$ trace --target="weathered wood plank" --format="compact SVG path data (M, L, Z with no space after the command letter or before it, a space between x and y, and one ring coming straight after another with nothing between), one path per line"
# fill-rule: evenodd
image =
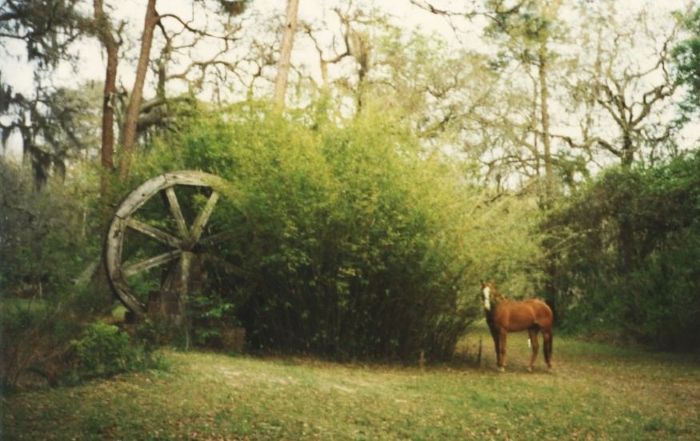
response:
M221 187L226 186L227 182L223 179L215 175L199 171L191 170L185 170L181 171L171 172L164 175L163 176L168 185L183 185L198 186Z
M147 201L154 195L167 187L171 187L177 185L202 186L216 188L220 189L229 187L228 182L217 176L203 172L190 170L184 170L164 174L153 178L145 182L131 193L124 199L115 215L118 217L125 218L142 206Z
M189 231L176 195L173 187L169 187L165 189L170 211L174 218L181 238L185 239L189 238Z
M148 236L164 244L177 248L180 246L180 240L174 236L153 226L140 221L132 217L126 221L127 226Z
M192 240L197 241L200 239L203 229L206 225L219 198L219 193L213 190L205 206L202 210L198 215L193 224L191 229L190 236Z
M126 222L125 220L117 217L112 223L108 232L105 245L105 262L107 269L109 278L113 280L114 278L118 277L117 270L121 261L123 234Z
M122 273L125 277L129 277L152 268L157 266L161 266L174 260L181 256L182 252L181 250L177 249L143 260L127 266L123 267Z
M115 215L115 216L123 219L126 218L148 201L150 198L164 188L167 184L166 177L162 175L147 181L127 196L121 204Z

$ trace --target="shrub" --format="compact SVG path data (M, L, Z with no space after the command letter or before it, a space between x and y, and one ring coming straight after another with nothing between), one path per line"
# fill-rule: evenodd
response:
M115 326L101 322L96 322L87 326L77 340L71 341L76 355L76 366L78 377L85 379L96 377L105 377L121 373L145 369L152 365L151 353L145 351L143 346L132 343L128 335Z
M75 322L60 316L48 301L16 299L2 299L0 306L0 377L4 386L12 389L41 384L57 385L64 374L70 369L70 340L79 333L79 327Z

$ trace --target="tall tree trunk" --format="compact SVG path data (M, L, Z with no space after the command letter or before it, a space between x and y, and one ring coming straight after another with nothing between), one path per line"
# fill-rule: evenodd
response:
M554 184L553 169L551 149L550 122L548 103L548 83L547 79L548 71L548 57L546 44L544 41L540 44L539 51L539 64L538 68L540 96L540 115L542 134L543 154L543 158L545 170L545 180L544 205L545 209L551 208L552 201L554 190Z
M94 0L94 16L100 41L106 50L107 62L103 94L102 115L101 160L102 171L100 185L100 195L104 199L109 191L109 180L114 168L113 156L114 152L114 115L113 100L116 90L116 80L118 64L118 51L119 45L114 37L112 25L104 13L103 0Z
M631 208L624 203L621 208L622 210L619 221L619 250L621 271L626 272L631 270L635 254L634 250L635 246ZM631 136L627 129L623 127L623 144L621 152L621 165L626 170L631 169L634 159L634 149Z
M622 127L623 135L623 143L620 157L621 161L621 165L626 169L630 169L634 161L634 156L635 150L634 145L632 140L631 129L626 127Z
M538 72L540 99L540 120L542 133L543 159L545 171L544 191L542 207L546 212L552 209L554 194L554 184L553 165L551 147L548 82L548 65L549 57L546 40L541 40L538 50ZM545 284L545 297L557 317L559 313L557 298L557 288L556 284L557 274L557 266L556 262L558 257L557 253L551 253L546 256L545 269L547 277ZM556 249L552 246L546 246L551 249Z
M102 201L100 215L102 221L106 221L112 214L112 209L110 205L111 189L110 183L114 168L115 135L114 130L114 101L116 90L116 81L118 69L118 54L120 43L115 35L115 30L113 24L105 13L103 0L93 0L96 34L106 53L106 64L102 106L101 139L100 159L101 157L100 196ZM107 308L113 299L113 295L108 283L102 255L98 261L91 264L86 270L85 278L89 278L89 289L100 297L101 302L99 308Z
M159 18L156 8L156 0L148 0L143 31L141 41L141 46L134 83L127 108L123 131L123 143L122 147L119 173L120 179L125 180L128 176L134 147L136 140L138 119L143 93L143 89L150 59L150 55L155 26L157 25Z
M278 110L282 110L285 105L285 99L290 63L291 53L293 46L293 41L296 30L299 0L288 0L286 15L286 22L284 28L277 73L274 92L274 105Z

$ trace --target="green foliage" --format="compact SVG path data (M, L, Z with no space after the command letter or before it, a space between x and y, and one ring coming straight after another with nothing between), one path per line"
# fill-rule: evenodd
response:
M58 314L54 305L45 300L30 300L1 298L0 303L0 377L3 386L12 389L35 385L36 381L56 385L69 367L70 339L79 334L80 327L77 323Z
M87 236L92 227L85 221L88 214L86 195L79 185L71 186L52 183L40 191L34 191L31 176L27 170L0 160L0 262L0 296L46 299L57 302L76 289L75 281L98 254L98 242Z
M91 194L84 189L94 183L87 172L67 182L50 181L40 190L35 189L30 170L0 160L0 263L0 365L0 375L4 383L11 388L29 386L38 383L58 384L65 379L72 367L71 340L78 338L82 324L110 305L113 299L89 283L99 261L100 236L92 234L94 227L91 222Z
M31 61L38 61L40 66L55 67L61 59L69 58L67 51L69 47L80 35L84 31L86 20L81 13L78 0L53 0L42 2L30 0L18 0L20 1L4 2L0 7L0 31L1 39L15 39L23 41L26 45L26 58Z
M0 378L2 386L12 390L47 385L71 384L96 377L103 377L125 372L154 368L162 369L166 367L160 357L139 341L133 341L115 326L100 322L96 322L86 326L77 320L74 312L64 311L47 301L12 299L3 299L0 309Z
M685 110L696 110L700 109L700 8L696 8L695 11L687 16L679 18L690 35L673 48L673 57L676 69L676 79L688 87L688 93L685 104Z
M193 322L192 327L193 339L196 344L202 346L211 346L220 347L222 343L221 339L223 330L228 329L239 323L235 315L235 306L228 297L214 293L212 294L202 294L194 296L190 301L189 305L189 313Z
M304 113L293 115L291 122L253 102L212 114L204 115L176 135L164 140L139 162L132 185L159 173L180 168L201 169L221 175L233 184L230 195L218 205L209 225L231 232L232 238L217 248L216 253L239 271L218 271L212 263L208 269L206 296L220 296L212 305L224 305L246 329L251 348L308 352L344 358L349 357L414 358L423 349L430 358L450 357L457 339L479 312L474 295L481 271L491 271L496 264L506 267L514 261L504 242L528 228L518 228L501 238L488 232L507 230L502 220L514 221L513 214L503 217L484 200L484 195L464 180L464 170L445 158L424 152L401 120L366 108L362 116L339 127ZM476 263L483 259L491 259L492 266ZM509 269L517 274L516 263Z
M566 246L559 254L558 283L569 325L576 327L593 325L623 332L643 342L676 349L699 346L700 275L697 266L700 249L700 158L697 153L652 169L610 170L578 195L549 220Z
M539 229L541 214L537 201L537 194L518 196L504 194L494 197L485 191L476 201L469 220L468 228L464 235L468 256L468 280L477 282L485 278L496 282L500 290L509 297L520 298L537 296L542 297L541 287L544 276L543 270L545 257L541 245L545 237Z
M80 378L106 377L120 373L138 370L148 367L151 359L149 353L145 352L143 347L132 343L128 335L115 326L101 322L95 322L85 328L79 338L71 342L76 354L77 371Z

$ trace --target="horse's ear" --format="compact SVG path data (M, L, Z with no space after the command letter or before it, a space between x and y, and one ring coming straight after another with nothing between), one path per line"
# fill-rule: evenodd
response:
M483 279L481 280L480 281L481 287L483 288L485 287L485 283Z

